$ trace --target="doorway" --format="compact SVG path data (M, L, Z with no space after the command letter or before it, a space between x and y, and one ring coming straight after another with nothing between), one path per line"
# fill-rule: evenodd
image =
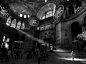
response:
M79 24L79 22L73 22L71 25L72 38L76 37L78 34L82 33L82 28Z
M50 49L52 45L53 47L53 43L51 39L52 38L44 38L43 40L48 43L49 43L49 47Z

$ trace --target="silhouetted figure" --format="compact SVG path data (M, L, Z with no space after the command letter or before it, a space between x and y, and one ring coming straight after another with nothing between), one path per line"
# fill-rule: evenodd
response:
M2 61L3 63L3 59L5 59L6 62L7 60L7 51L4 45L1 49L2 51L1 63Z
M40 64L40 56L41 58L40 54L40 50L38 48L37 52L38 50L38 64Z
M18 60L19 54L19 50L17 49L14 50L15 56L15 60Z
M26 59L30 59L31 58L30 54L30 50L29 52L28 50Z
M75 50L73 49L71 52L72 60L74 61L75 54Z
M7 53L7 60L8 62L11 56L11 50L8 50Z
M24 50L21 50L21 51L20 55L21 53L20 58L22 59L23 58Z
M0 59L2 64L3 60L3 58L2 47L0 50L1 54L0 52L0 58L2 59Z

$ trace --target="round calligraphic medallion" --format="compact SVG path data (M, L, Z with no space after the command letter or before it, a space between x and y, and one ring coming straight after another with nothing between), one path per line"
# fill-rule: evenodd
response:
M59 5L56 9L56 11L54 16L57 21L62 15L64 11L64 6L63 5Z
M27 21L29 21L29 25L34 27L38 25L39 23L38 19L36 17L32 17Z

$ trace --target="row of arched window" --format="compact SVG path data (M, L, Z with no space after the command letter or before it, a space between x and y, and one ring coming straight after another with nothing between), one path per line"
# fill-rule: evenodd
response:
M11 16L7 18L6 25L17 29L21 29L24 30L25 28L25 23L20 21L18 21L15 19L12 20L11 17Z

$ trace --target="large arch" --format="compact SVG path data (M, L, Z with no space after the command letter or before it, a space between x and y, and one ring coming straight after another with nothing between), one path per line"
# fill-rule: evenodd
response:
M74 22L71 24L71 28L72 38L77 36L78 34L82 33L82 28L79 24L79 22Z
M83 26L86 27L86 16L85 14Z

